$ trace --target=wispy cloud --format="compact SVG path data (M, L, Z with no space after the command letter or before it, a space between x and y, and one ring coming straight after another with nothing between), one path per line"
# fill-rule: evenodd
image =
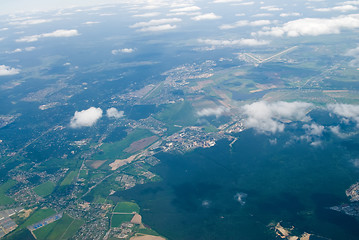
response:
M98 24L101 22L95 21L89 21L82 23L85 25L91 25Z
M297 12L292 12L290 13L282 13L281 12L280 17L289 17L296 16L300 16L301 14Z
M283 132L285 127L284 122L289 121L308 121L311 119L306 115L308 111L312 106L310 103L300 102L275 102L271 103L262 101L249 104L242 107L244 113L246 117L244 121L246 127L255 129L259 132L266 132L270 133Z
M148 17L155 17L161 14L159 13L161 12L147 12L149 13L137 14L133 15L133 17L147 18Z
M15 75L20 73L20 69L14 68L4 65L0 65L0 76L6 76Z
M186 7L171 9L170 12L186 12L199 11L201 8L197 6L187 6L189 7Z
M162 25L153 26L141 28L139 31L146 32L153 32L162 31L171 30L177 28L177 26L176 25L164 24Z
M73 128L90 127L94 125L102 116L103 111L102 110L101 108L90 107L89 109L81 111L76 111L70 122L70 127Z
M205 108L199 111L197 111L197 115L201 117L206 116L216 116L217 118L222 115L228 112L230 110L224 107L217 107L215 108Z
M31 19L30 20L18 21L14 21L8 23L11 25L32 25L51 22L54 20L48 19Z
M36 47L30 46L32 47L28 47L21 49L22 48L18 48L12 51L6 51L6 53L10 54L15 53L24 52L22 51L28 52L32 51L36 49Z
M243 39L233 40L224 40L206 39L198 39L198 42L201 43L208 45L217 46L227 47L232 46L259 46L268 45L269 43L269 41L253 39L247 39L241 38Z
M153 26L157 25L161 25L173 23L180 22L183 20L179 18L164 18L162 19L155 19L145 22L139 22L134 24L129 27L134 28L139 28Z
M193 17L191 19L196 21L207 20L212 20L221 19L222 17L217 15L214 13L206 13L208 14L204 14Z
M258 36L266 35L279 37L285 35L290 37L307 36L317 36L327 34L339 34L344 29L354 29L359 28L359 14L354 14L350 15L346 15L332 18L305 18L292 21L286 23L280 27L275 27L264 29L264 31L259 31L258 33L254 33L254 35L260 35Z
M259 26L270 25L272 22L269 20L259 20L255 21L241 20L242 21L238 21L232 24L224 24L219 27L219 28L224 30L225 29L232 29L240 27L250 26L254 27L255 26Z
M213 3L236 3L241 2L244 0L214 0Z
M122 49L115 49L110 52L114 55L116 55L122 53L132 53L136 50L132 48L124 48Z
M78 31L73 29L71 30L65 30L61 29L50 33L39 34L37 35L26 36L16 40L16 42L33 42L37 41L41 38L58 37L70 37L77 36L79 35Z
M280 11L284 9L279 7L273 6L263 6L261 7L260 8L260 9L270 11Z
M313 9L314 11L323 12L337 11L344 12L353 11L358 10L358 7L351 5L343 5L341 6L337 6L329 8L321 8Z
M359 67L359 45L357 48L351 49L345 53L345 56L353 57L354 59L349 62L350 66L355 67Z

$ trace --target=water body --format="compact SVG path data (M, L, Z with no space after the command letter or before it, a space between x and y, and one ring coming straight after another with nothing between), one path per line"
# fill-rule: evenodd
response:
M314 148L307 142L293 140L294 133L276 135L276 142L272 137L249 130L238 134L239 139L230 149L228 141L220 141L215 147L208 149L200 149L181 155L162 153L156 155L162 163L151 169L164 179L157 183L151 183L120 193L121 197L135 200L140 204L144 222L170 239L274 239L275 235L268 225L272 222L276 223L280 221L289 226L295 225L295 233L300 234L307 232L334 239L356 239L359 234L359 225L356 219L328 209L329 207L348 201L344 191L357 180L358 172L349 161L354 157L342 141L327 135L322 147Z

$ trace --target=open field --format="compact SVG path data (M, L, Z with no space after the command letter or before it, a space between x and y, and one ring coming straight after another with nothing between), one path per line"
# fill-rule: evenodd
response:
M140 209L140 208L136 203L130 202L119 202L116 206L113 212L122 213L131 213L135 212L139 213Z
M1 185L0 186L0 206L11 204L15 201L14 200L6 195L6 192L12 187L16 185L16 182L13 180L8 180L8 181Z
M129 222L131 221L134 215L135 214L113 214L112 216L111 223L111 227L120 227L122 223Z
M68 239L72 237L75 233L81 226L84 222L82 220L74 219L69 216L65 213L62 218L59 220L54 222L47 225L46 226L34 231L34 233L38 240L53 240Z
M51 194L53 191L56 185L52 181L48 181L41 184L34 188L35 193L42 197L45 197Z
M70 185L72 182L74 178L77 174L77 171L73 171L69 172L65 178L61 183L60 186Z
M150 137L144 138L140 140L134 142L130 144L130 146L128 148L124 149L124 152L130 153L134 153L140 150L141 150L146 147L155 142L158 138L157 136L152 136Z
M51 216L57 213L52 209L47 208L45 209L39 209L32 214L24 223L19 226L17 230L19 230L27 227L38 222Z
M101 149L101 152L95 155L94 155L93 159L96 160L113 160L126 157L129 157L131 154L124 152L125 149L129 147L132 143L142 139L145 138L153 136L154 134L148 130L144 129L135 129L135 130L127 135L123 140L112 143L107 143L102 145L100 149Z
M97 169L103 165L106 161L107 160L88 160L86 161L86 165L87 165L94 169Z

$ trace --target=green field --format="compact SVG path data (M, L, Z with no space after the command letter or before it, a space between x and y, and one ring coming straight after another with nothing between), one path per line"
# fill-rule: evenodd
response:
M166 125L175 125L190 126L195 125L197 121L197 117L192 106L190 102L184 101L182 102L173 104L169 104L166 109L159 113L156 117L157 119L166 123Z
M77 175L78 171L72 171L70 172L69 172L65 178L61 183L60 186L70 185L75 177Z
M53 240L68 239L72 237L81 226L84 222L82 220L74 219L69 216L65 213L62 218L55 222L51 223L46 226L34 231L35 236L40 240Z
M134 215L132 214L116 214L112 215L111 223L111 227L120 227L122 223L129 222L131 221Z
M31 225L49 217L57 213L52 209L40 209L36 211L25 221L25 222L18 227L18 230L25 228Z
M114 212L123 213L131 213L135 212L139 213L140 209L140 206L139 208L138 204L131 202L119 202L116 206L114 210Z
M122 151L131 145L130 144L141 139L153 136L154 134L148 130L144 129L137 129L127 135L123 140L112 143L107 143L102 145L101 148L102 152L98 154L97 154L92 158L95 160L114 160L120 158L124 158L128 157L133 154L125 153Z
M157 232L149 228L142 228L144 229L140 229L136 232L139 233L146 235L160 236Z
M41 184L34 188L35 193L42 197L45 197L51 194L53 191L56 185L52 181L48 181Z
M16 185L16 181L12 180L8 180L8 181L1 185L0 186L0 206L8 205L14 203L14 200L6 195L7 191L12 187Z

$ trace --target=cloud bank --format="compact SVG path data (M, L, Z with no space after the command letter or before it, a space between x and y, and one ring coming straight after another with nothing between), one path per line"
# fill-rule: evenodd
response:
M10 67L5 65L0 65L0 76L6 76L15 75L20 73L20 70L15 68Z
M33 42L37 41L41 38L56 37L70 37L77 36L79 35L78 31L74 29L70 30L67 30L62 29L49 33L40 34L36 35L26 36L22 38L16 40L16 42Z
M242 109L246 117L244 121L246 127L255 129L259 132L268 132L270 133L283 132L285 127L284 122L289 121L309 121L310 119L306 114L312 106L312 104L303 102L275 102L271 103L263 101L259 101L261 102L257 102L243 106Z
M271 36L280 37L285 35L290 37L307 36L317 36L327 34L339 34L342 30L349 29L355 29L359 28L359 14L354 14L350 15L345 15L328 19L329 18L305 18L292 21L286 23L280 27L275 27L269 28L254 34L259 36L266 35Z
M102 110L101 108L90 107L89 109L81 111L80 112L76 111L70 122L70 127L73 128L90 127L94 125L102 116L103 111Z

